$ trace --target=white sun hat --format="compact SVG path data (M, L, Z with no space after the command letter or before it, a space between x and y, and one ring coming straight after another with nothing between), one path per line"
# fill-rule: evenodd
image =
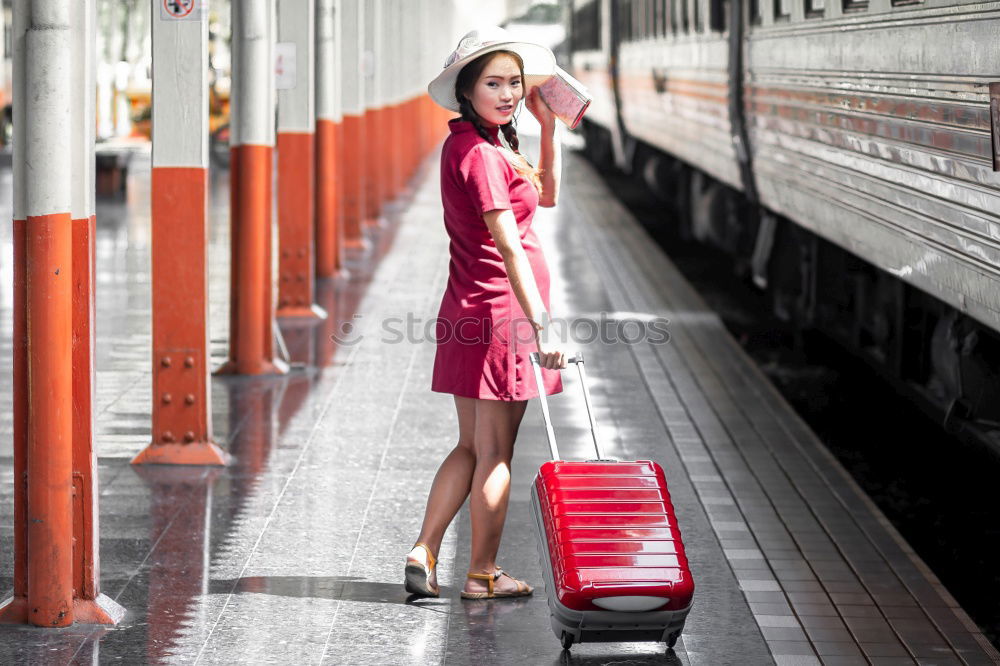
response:
M464 66L485 53L500 50L512 51L522 58L525 77L548 77L555 71L556 63L553 53L549 48L533 43L514 40L506 30L495 25L472 30L462 37L457 47L446 60L443 71L428 84L428 93L435 102L451 111L459 111L460 107L455 95L455 86L458 75Z

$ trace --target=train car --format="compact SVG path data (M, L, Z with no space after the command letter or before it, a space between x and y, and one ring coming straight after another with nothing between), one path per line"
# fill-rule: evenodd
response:
M947 0L577 0L571 3L569 69L593 91L595 101L583 127L588 151L643 180L678 213L662 223L678 222L686 233L732 252L737 266L770 292L776 314L807 327L820 328L850 347L939 413L948 425L1000 449L1000 179L1000 138L991 140L990 83L1000 79L1000 4Z

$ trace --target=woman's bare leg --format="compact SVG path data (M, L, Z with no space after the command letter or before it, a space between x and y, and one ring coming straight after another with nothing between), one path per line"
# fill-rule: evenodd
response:
M421 533L417 541L428 545L437 558L445 531L469 495L475 464L474 442L476 407L476 399L455 396L455 400L459 424L459 442L441 464L437 472L428 497ZM436 575L431 582L436 585Z
M476 407L475 444L476 462L470 498L472 542L469 572L491 573L497 565L495 561L500 542L508 505L510 486L510 468L516 434L526 406L526 401L510 402L488 400L478 400ZM465 586L466 591L479 591L488 588L484 580L468 579ZM502 591L516 588L516 582L505 577L496 582L495 589Z

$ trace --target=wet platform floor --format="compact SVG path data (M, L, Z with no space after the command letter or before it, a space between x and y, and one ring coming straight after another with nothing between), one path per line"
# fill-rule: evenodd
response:
M438 553L442 599L411 601L401 586L403 556L418 534L426 493L439 462L458 438L453 399L429 391L434 349L430 332L447 276L448 247L441 219L435 159L428 160L410 195L390 206L383 226L368 228L374 251L352 261L349 281L319 285L318 301L332 316L317 326L281 325L296 371L281 379L215 378L212 385L214 433L235 461L226 469L131 466L128 460L148 443L150 399L148 166L132 171L127 202L103 202L98 210L97 449L99 454L102 588L129 610L121 626L46 630L0 626L0 663L557 664L995 664L1000 658L972 622L739 348L724 328L583 160L566 151L560 206L538 211L535 222L552 271L552 314L573 323L622 323L666 317L671 338L665 344L588 335L584 324L576 342L586 355L597 416L612 456L657 459L666 471L697 587L694 606L681 640L672 652L660 644L583 644L564 655L550 627L528 504L529 483L548 453L537 404L530 404L520 431L514 463L511 507L498 562L537 586L532 599L469 603L459 599L468 557L468 509L463 509ZM210 262L213 364L225 360L229 290L227 184L214 175ZM10 380L2 383L0 435L0 593L12 587ZM587 457L589 438L576 375L569 371L551 405L564 457ZM1 271L2 373L10 377L10 269ZM10 267L10 226L0 237Z

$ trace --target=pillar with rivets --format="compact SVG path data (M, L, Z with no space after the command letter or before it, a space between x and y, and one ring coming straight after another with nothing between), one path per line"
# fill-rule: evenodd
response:
M116 624L124 615L124 609L99 590L97 478L93 439L94 351L94 167L96 4L93 0L66 3L50 0L18 0L13 4L12 63L14 122L14 397L14 592L0 604L0 622L26 622L45 627L67 626L74 622Z
M276 18L274 0L241 0L232 4L232 75L230 187L231 245L230 333L229 360L216 373L253 375L282 374L288 371L287 364L274 356L274 312L272 270L272 226L275 89L274 44Z
M339 67L340 53L340 0L316 0L316 143L316 277L346 277L346 270L342 264L341 192L342 188L342 175L338 170L338 154L341 150L342 128L339 107L341 76Z
M152 276L152 443L132 460L133 463L225 465L229 457L212 441L211 422L208 317L208 20L205 0L187 0L172 4L151 0L153 76L152 85L152 174L151 178Z
M327 315L315 302L315 257L314 253L315 217L315 65L314 0L278 0L278 37L275 69L278 101L277 139L279 246L278 317L322 319Z

